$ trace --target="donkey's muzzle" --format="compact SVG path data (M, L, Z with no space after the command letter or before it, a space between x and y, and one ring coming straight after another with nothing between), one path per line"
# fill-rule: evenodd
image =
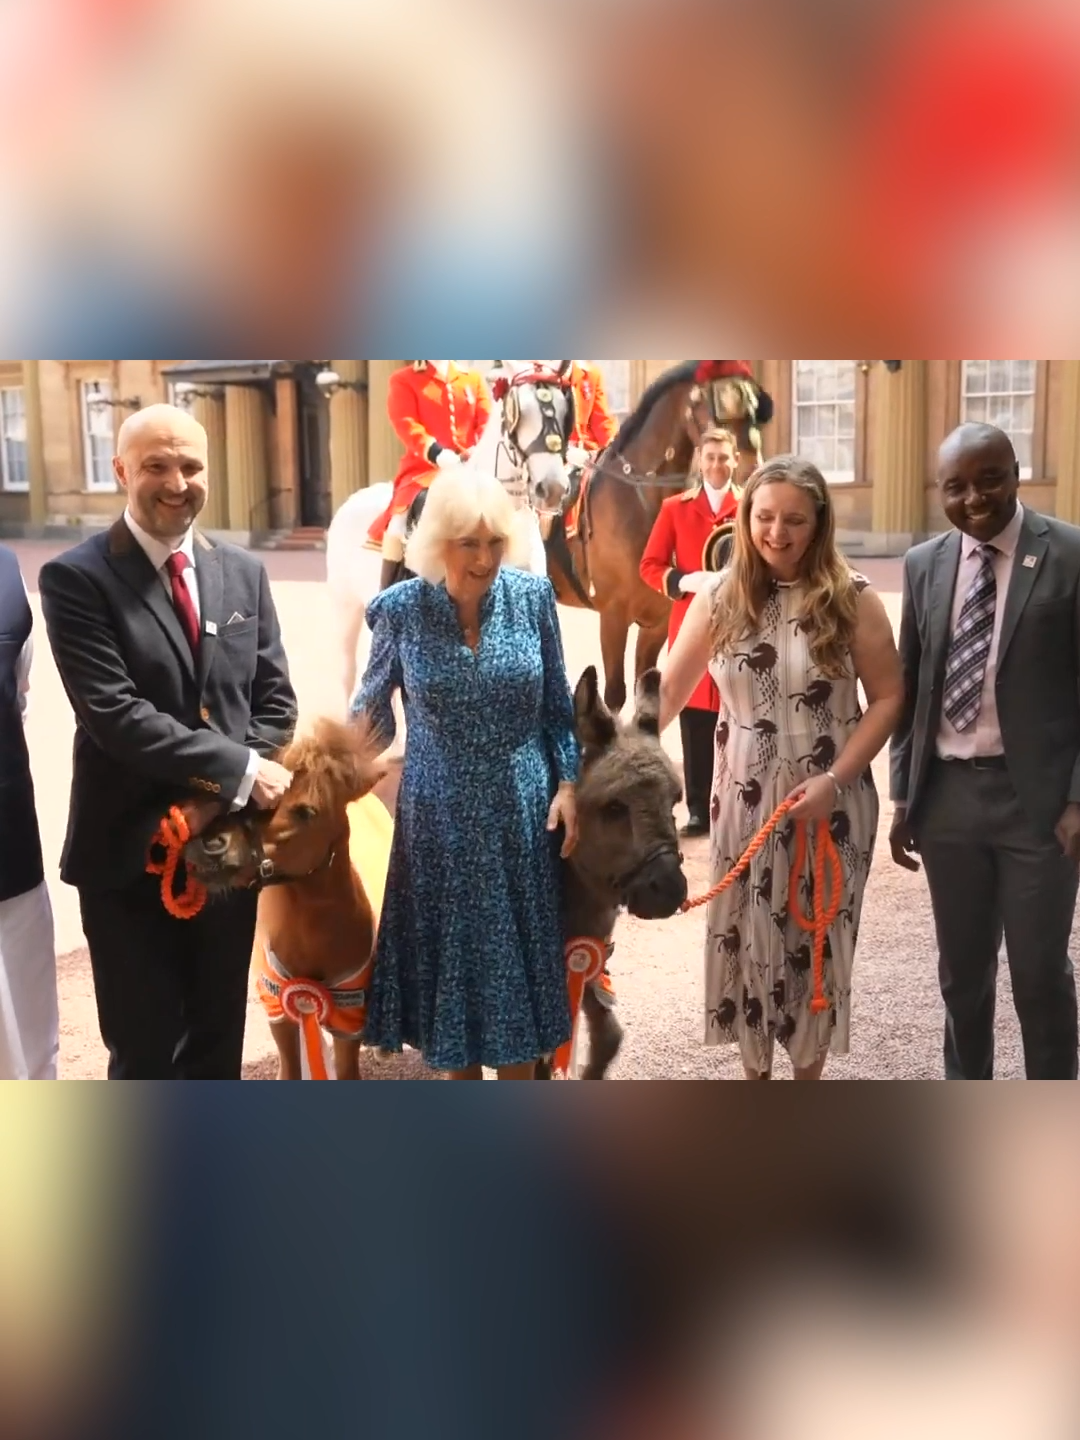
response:
M681 857L675 851L665 851L654 856L636 875L626 891L626 904L631 914L643 919L656 919L667 918L676 913L688 894L687 881L681 867Z

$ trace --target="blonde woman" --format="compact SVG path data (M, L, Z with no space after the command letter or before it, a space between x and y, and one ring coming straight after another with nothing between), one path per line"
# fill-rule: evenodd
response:
M739 1044L746 1078L770 1078L776 1040L788 1051L797 1079L819 1079L829 1052L848 1051L853 954L877 828L878 799L869 767L899 721L903 686L896 646L883 603L864 578L852 571L836 547L834 515L827 484L815 466L794 456L780 456L759 467L749 479L738 509L731 565L695 597L669 657L661 690L661 726L671 723L708 669L720 692L713 785L711 862L714 880L726 873L779 803L790 794L798 798L788 820L761 851L745 879L710 904L706 943L706 1044ZM811 939L787 910L795 820L829 820L844 869L840 911L825 945L825 1011L812 1013ZM801 891L804 909L810 899L811 871L808 861ZM859 682L866 696L866 711L860 707Z
M531 1078L536 1060L564 1043L570 1033L559 911L558 841L549 833L562 826L564 856L576 841L575 787L578 764L573 711L552 587L547 579L511 569L524 540L523 518L494 478L449 472L432 482L423 513L406 549L406 564L416 577L380 594L367 608L372 634L370 659L351 712L368 714L389 744L394 730L391 695L401 688L408 732L386 893L380 922L366 1039L384 1049L418 1048L431 1066L459 1078L481 1078L481 1066L495 1067L501 1078Z

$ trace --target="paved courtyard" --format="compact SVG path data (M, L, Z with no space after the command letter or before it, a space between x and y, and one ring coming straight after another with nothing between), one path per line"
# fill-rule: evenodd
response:
M929 905L922 876L905 873L891 863L885 843L891 808L884 798L876 855L867 892L855 972L851 1054L830 1062L825 1074L837 1078L939 1078L942 1016L935 975L936 958ZM733 1078L742 1073L733 1052L701 1046L703 911L666 921L644 922L622 917L617 930L613 971L626 1038L612 1078ZM27 725L60 958L61 1077L75 1079L104 1077L106 1058L98 1036L90 971L81 933L76 894L57 878L70 779L73 721L46 642L37 592L37 570L60 547L22 541L16 545L34 606L36 650ZM343 710L322 554L315 552L265 554L301 710L301 722ZM560 610L571 681L590 663L600 664L597 617L580 611ZM276 1053L258 1002L251 997L244 1072L252 1078L273 1076ZM1022 1052L1004 969L998 1020L998 1075L1022 1077ZM899 615L899 562L869 562L863 567L885 598L895 625ZM707 840L686 842L686 866L692 895L707 887ZM420 1076L427 1073L414 1055L364 1063L369 1075ZM678 759L678 727L672 727L664 742ZM883 797L888 793L883 759L874 768ZM1074 930L1073 956L1080 954L1080 935ZM791 1073L781 1058L777 1075Z

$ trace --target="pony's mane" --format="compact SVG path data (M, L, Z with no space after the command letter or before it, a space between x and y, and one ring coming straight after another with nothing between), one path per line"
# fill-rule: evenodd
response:
M304 775L320 806L329 807L335 803L354 786L356 778L369 766L374 770L381 746L368 717L347 724L325 718L316 721L311 732L295 738L280 754L279 761L297 776Z
M643 428L653 407L675 386L693 383L699 360L688 360L667 370L650 383L641 396L636 406L623 422L611 445L613 452L619 453L637 437Z

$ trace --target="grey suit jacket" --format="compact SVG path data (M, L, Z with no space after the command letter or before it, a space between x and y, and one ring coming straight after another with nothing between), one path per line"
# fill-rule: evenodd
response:
M1022 806L1037 829L1048 837L1068 802L1080 802L1080 528L1044 516L1025 508L1000 633L995 691L1007 768ZM909 819L916 822L940 724L953 595L961 551L961 534L954 529L914 547L905 557L903 605L899 645L905 683L905 707L890 747L892 800L908 806Z
M266 572L260 560L238 547L214 544L197 532L194 549L202 628L197 665L167 592L149 560L122 518L108 532L88 539L41 568L39 585L49 641L76 719L71 806L60 874L66 882L88 888L118 888L138 879L144 870L149 841L159 820L183 793L203 793L231 803L246 772L250 748L271 756L292 737L297 710Z

